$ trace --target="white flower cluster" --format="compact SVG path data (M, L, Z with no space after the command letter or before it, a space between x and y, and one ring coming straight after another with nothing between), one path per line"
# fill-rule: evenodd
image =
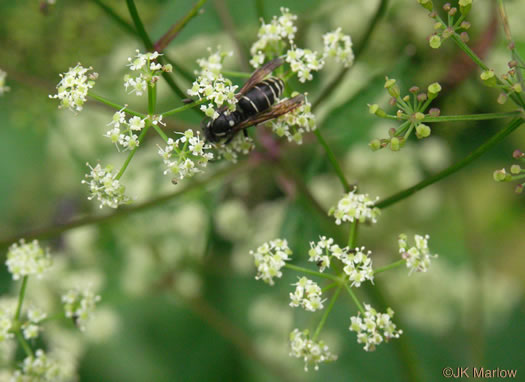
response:
M290 65L291 70L296 73L300 82L311 81L313 78L312 71L320 71L324 66L325 62L323 56L318 52L307 49L302 49L294 47L286 52L286 60Z
M10 89L11 88L6 85L6 80L7 74L6 72L0 69L0 96L9 91Z
M128 74L124 75L124 87L129 94L134 93L138 96L142 95L146 92L148 84L154 84L159 78L160 71L171 72L172 68L170 64L162 65L156 61L161 54L155 51L155 52L140 53L137 49L135 57L129 57L127 66L129 66L131 71L139 72L135 77Z
M82 291L72 289L62 296L62 301L64 304L65 316L73 319L77 327L82 331L84 331L87 323L91 317L95 307L96 303L100 301L101 297L99 295L95 295L90 289L85 289Z
M41 277L43 273L49 269L52 264L51 257L47 249L42 249L36 239L27 244L22 238L19 243L15 243L10 246L7 256L6 264L14 280L17 280L21 277L32 275L37 275L37 277Z
M15 335L11 331L13 324L13 312L6 307L0 306L0 343L8 339L13 337Z
M371 251L366 251L365 247L363 247L352 250L356 252L350 252L340 259L345 265L343 271L347 274L350 281L352 281L352 286L360 287L361 283L367 280L373 282L374 276L372 266L372 262L369 256L371 253Z
M238 134L230 143L226 144L224 142L214 143L213 142L212 146L217 152L218 159L223 158L234 163L236 163L238 159L238 154L240 153L245 155L252 151L255 147L253 139L250 137L246 137L242 134Z
M98 73L92 73L87 76L87 72L93 68L84 68L81 64L77 64L74 68L69 68L69 71L64 74L60 74L61 80L57 86L58 93L54 95L49 95L50 98L60 100L60 104L59 108L65 107L73 111L81 111L85 102L88 91L94 86L95 82L94 80L98 77Z
M321 70L324 66L326 57L333 57L337 62L341 62L345 67L349 67L353 63L354 57L352 49L352 42L350 36L342 34L341 28L323 35L324 49L322 54L318 52L307 49L297 48L294 43L295 34L298 28L293 24L297 20L297 16L290 13L289 9L285 8L281 8L281 17L274 16L270 24L266 24L262 20L262 24L258 32L258 39L252 46L250 51L252 56L250 63L255 68L259 67L267 60L284 54L286 60L290 65L291 70L296 73L300 82L309 81L313 79L312 72Z
M323 303L326 300L322 300L322 293L321 289L318 284L309 279L305 277L301 277L298 282L292 285L296 286L294 293L290 293L290 299L291 301L289 305L292 307L302 306L305 310L313 312L320 310L324 308Z
M108 137L113 142L119 151L119 145L125 150L132 150L139 146L139 139L136 133L140 132L145 126L146 120L136 116L134 116L126 120L126 115L122 108L121 110L113 114L112 121L107 125L111 127L106 133L104 137Z
M23 334L26 339L32 339L38 337L40 331L40 327L38 325L41 321L47 317L46 313L40 310L36 309L30 309L28 312L27 317L29 321L25 322L22 326Z
M297 19L297 15L291 14L289 9L281 7L281 14L279 17L275 16L269 24L265 24L263 20L261 20L262 24L258 32L258 39L252 46L250 50L252 57L250 64L255 68L261 66L270 55L275 56L281 55L282 46L288 44L292 44L298 28L293 24Z
M379 313L369 305L365 303L365 314L363 318L360 317L360 311L357 316L350 317L351 323L349 330L357 333L357 342L363 344L364 344L364 351L374 351L377 345L378 345L384 341L388 342L392 338L398 338L402 334L402 330L398 330L396 326L391 320L394 315L394 311L390 308L387 309L387 313Z
M302 143L304 133L314 131L316 128L316 121L315 116L311 111L311 104L306 97L304 103L299 107L271 121L272 131L276 133L280 137L284 136L290 141L295 141L298 145Z
M352 66L354 59L354 54L352 50L352 45L351 36L342 34L341 28L337 28L335 31L327 33L323 35L324 47L324 57L333 57L338 62L342 63L346 67Z
M331 353L327 345L322 341L317 342L310 339L309 331L305 330L301 332L299 329L294 329L290 334L290 345L291 349L290 356L297 358L302 358L305 363L305 371L308 371L308 366L313 364L316 371L319 369L319 364L323 362L329 362L337 360L337 356Z
M170 174L176 176L178 181L186 177L190 177L200 172L202 168L206 167L209 160L213 159L213 154L206 151L212 148L200 138L200 132L194 134L193 130L189 129L185 131L184 135L176 140L169 138L166 146L163 150L160 146L158 153L163 159L166 169L163 174Z
M334 239L321 236L318 242L310 242L309 261L314 262L319 266L319 271L322 272L329 267L333 257L342 262L344 266L343 270L348 277L348 280L352 282L352 286L360 287L361 283L367 280L373 281L373 275L372 262L369 256L372 251L366 251L365 247L357 248L351 250L347 247L342 248L338 245L334 243Z
M254 261L257 271L256 280L262 279L265 282L271 285L274 285L273 277L280 278L282 275L281 268L285 265L285 261L290 260L291 251L286 240L280 239L274 239L276 240L269 241L258 247L256 251L250 251L250 255L254 256Z
M376 219L380 214L380 210L373 205L379 199L378 197L374 200L369 198L368 194L358 194L353 190L345 195L338 203L337 205L331 208L328 213L329 215L333 215L336 220L336 224L339 225L343 222L352 222L356 221L360 222L364 222L368 220L374 223L378 222Z
M13 382L26 382L30 381L47 382L58 382L67 380L69 377L58 362L49 358L42 349L39 349L35 352L35 356L29 356L25 358L22 366L22 370L15 371L10 381Z
M409 274L415 271L418 272L427 272L428 269L431 263L431 258L439 256L437 254L433 255L429 252L428 243L429 235L422 236L418 235L414 235L415 245L409 248L407 235L401 234L398 239L399 251L401 254L402 258L406 260L406 266L410 269Z
M112 208L116 208L120 205L130 203L131 201L125 194L125 186L120 183L120 182L113 173L113 168L110 164L103 169L99 163L93 169L88 162L87 166L91 169L90 173L85 175L86 180L82 180L82 184L88 184L90 191L90 195L87 200L91 200L95 198L100 202L100 208L106 205Z
M227 112L233 112L236 108L237 98L234 96L238 86L233 85L231 81L223 76L220 72L222 68L222 62L225 56L232 55L216 51L210 55L207 59L200 59L196 61L202 69L195 72L198 76L191 88L187 90L188 95L193 96L210 101L210 103L201 105L200 108L208 118L215 119L219 117L218 109L224 106Z

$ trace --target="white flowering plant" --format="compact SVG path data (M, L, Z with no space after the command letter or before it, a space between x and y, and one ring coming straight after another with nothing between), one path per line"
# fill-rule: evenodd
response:
M525 31L519 21L525 7L518 1L429 0L288 2L279 0L245 2L196 0L184 3L126 1L119 5L103 0L78 3L42 1L35 14L19 3L0 5L5 21L0 38L5 53L0 59L0 163L5 164L0 192L0 245L5 257L5 277L0 277L0 381L147 380L305 380L345 379L421 381L436 348L452 347L443 356L450 365L480 359L495 360L478 345L492 343L487 336L515 338L505 323L519 322L516 307L525 293L520 281L523 220L522 205L486 176L491 168L495 182L515 182L517 194L525 188L525 154L515 149L510 167L496 154L486 156L524 123ZM454 327L458 333L445 346L437 340ZM511 354L520 354L516 341L503 341Z

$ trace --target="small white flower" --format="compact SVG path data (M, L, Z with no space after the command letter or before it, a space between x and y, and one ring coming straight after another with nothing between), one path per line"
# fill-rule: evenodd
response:
M60 382L70 380L71 376L68 374L66 365L62 365L47 356L42 349L38 349L35 353L35 356L29 356L25 358L22 366L22 370L18 370L14 372L11 381L20 382L32 381L45 382Z
M200 172L206 167L209 160L213 159L213 153L209 152L211 146L205 143L200 137L200 132L195 133L191 130L187 130L182 137L176 140L168 139L167 146L164 148L159 147L158 153L161 156L166 167L164 174L170 174L175 176L179 181L186 177L190 177Z
M10 89L11 88L6 85L6 80L7 74L6 72L0 69L0 96L9 91Z
M429 250L428 243L429 235L422 236L418 235L414 235L415 245L409 248L407 235L401 234L398 239L399 249L402 258L406 260L406 266L410 269L409 274L415 271L418 272L427 272L431 262L431 258L437 258L437 254L432 255Z
M271 285L274 285L273 277L281 278L282 274L281 269L285 265L285 261L290 260L291 251L286 240L280 239L274 239L276 240L269 241L258 247L256 251L250 251L250 255L254 257L255 266L257 267L257 271L256 280L262 279L265 282Z
M36 324L38 323L47 317L47 314L41 310L36 308L33 308L29 309L27 314L29 321Z
M134 77L128 74L124 76L124 86L128 93L134 93L138 96L140 96L146 92L148 83L153 84L158 80L160 71L171 71L171 65L164 66L155 61L162 55L157 52L152 52L142 53L138 50L136 50L136 56L128 58L128 65L131 71L138 72L138 74Z
M81 64L77 64L74 68L69 68L69 71L64 74L60 74L61 80L57 86L57 94L48 96L53 99L58 99L61 101L59 108L63 107L68 108L72 111L81 111L86 100L87 93L94 85L97 74L93 73L88 76L87 72L93 68L84 68Z
M374 351L377 345L378 345L384 341L388 342L391 338L398 338L402 334L402 330L397 329L396 325L391 321L394 315L394 311L388 307L387 313L379 313L369 305L365 303L365 315L361 319L359 311L357 316L350 317L351 322L349 330L357 333L357 342L364 344L364 351Z
M374 206L375 201L369 198L367 194L356 194L354 190L344 195L344 196L338 203L338 204L330 209L328 213L329 215L333 215L336 220L336 224L339 225L343 222L352 222L356 221L360 222L364 222L368 220L374 223L378 222L376 219L380 214L380 210ZM376 198L377 201L380 198Z
M23 326L23 334L24 338L29 340L30 339L38 337L39 331L40 333L40 328L38 325L32 324L28 324Z
M352 50L352 42L350 36L345 35L341 32L341 28L337 28L334 32L327 33L323 35L324 47L324 57L333 57L337 62L341 62L346 67L352 66L354 59L354 54Z
M265 24L262 20L262 24L258 32L258 39L252 46L250 50L252 57L250 64L256 68L264 63L265 59L274 56L281 54L282 43L292 45L298 28L294 24L297 19L297 16L290 13L289 9L285 8L280 8L281 14L280 16L274 16L272 20L269 24Z
M315 116L311 111L311 104L305 95L305 100L303 104L295 109L269 122L273 131L280 137L286 137L290 142L293 141L298 144L302 143L303 134L309 132L316 130L316 121Z
M337 356L331 353L327 345L322 341L317 342L310 339L309 330L299 331L299 329L294 329L290 334L290 347L291 349L290 356L303 359L305 363L305 371L308 371L308 366L313 365L316 372L319 368L319 364L325 362L331 362L336 360Z
M343 271L347 274L348 278L352 282L351 286L359 287L363 281L369 280L373 282L373 277L372 262L369 256L371 254L371 250L365 253L365 246L360 248L356 248L354 253L347 254L345 258L341 259L345 265Z
M254 149L255 145L253 139L249 137L246 137L242 134L238 134L230 143L226 144L223 142L214 143L211 145L217 152L218 159L223 158L234 163L236 163L238 159L238 154L242 154L246 155Z
M62 301L64 304L65 313L67 318L72 318L77 326L81 331L85 331L86 325L94 311L96 303L100 301L101 297L99 295L95 295L90 289L85 289L82 291L72 289L62 296Z
M95 198L100 202L100 208L106 205L111 208L116 208L122 204L127 204L131 202L130 198L125 195L125 186L119 183L120 182L113 173L113 167L109 165L104 168L103 169L99 163L93 169L88 162L87 165L90 169L90 173L85 175L86 180L82 180L82 184L88 184L90 191L89 201Z
M145 120L137 116L133 116L133 117L129 119L128 123L131 130L136 131L141 131L145 126Z
M51 266L52 262L51 257L47 249L42 249L36 239L27 244L22 238L19 243L15 243L10 246L7 256L6 264L14 280L17 280L21 277L32 275L35 275L40 278L46 270L47 271Z
M0 343L8 339L13 337L15 335L11 331L13 324L13 312L9 309L5 307L0 306Z
M290 300L291 298L290 306L295 307L302 306L305 310L313 312L324 308L323 303L326 300L322 300L322 293L321 289L318 284L310 280L305 277L301 277L298 282L292 285L296 286L294 293L290 293Z
M286 52L286 60L290 65L291 70L295 73L297 73L299 81L303 83L306 81L311 81L313 78L311 72L321 70L324 66L324 59L320 53L306 49L302 49L294 47Z

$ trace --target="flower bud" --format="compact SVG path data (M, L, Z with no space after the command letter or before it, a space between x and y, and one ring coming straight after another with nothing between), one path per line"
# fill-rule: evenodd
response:
M521 173L521 168L519 164L515 164L511 166L510 170L511 174L512 174L516 175Z
M418 93L417 99L419 102L423 102L427 100L428 97L427 97L426 93L420 93L419 95Z
M505 104L507 100L507 98L508 98L506 93L502 92L503 93L500 93L497 99L497 102L500 104Z
M472 0L459 0L460 11L462 15L466 15L470 12L472 4Z
M422 124L417 125L416 128L416 135L418 139L426 138L427 137L431 134L431 130L429 126L421 123Z
M416 86L412 86L409 90L410 93L414 94L418 93L420 89L418 89L420 88Z
M380 139L374 139L369 143L369 147L373 150L371 151L376 151L380 149L381 148L381 144L379 140Z
M432 11L433 9L433 4L431 0L417 0L420 5L429 11Z
M410 101L410 96L407 95L403 97L403 101L408 102Z
M400 142L399 138L395 137L393 137L390 141L390 149L393 151L399 151L400 149Z
M438 117L440 114L440 109L438 108L431 108L429 111L429 115L432 117Z
M461 41L463 41L465 43L469 42L470 38L467 32L465 31L464 31L460 33L460 37Z
M507 177L506 171L504 168L499 170L494 171L493 175L493 179L497 182L501 182L505 181Z
M414 119L417 121L422 121L425 117L425 115L424 114L420 112L416 112L414 115Z
M467 30L471 27L471 23L467 21L463 21L460 25L460 28Z
M386 112L382 109L380 108L378 104L370 104L372 105L368 105L370 114L374 114L375 115L383 118L387 116Z
M483 71L480 76L481 79L486 86L493 87L497 85L496 77L494 71L495 70L490 69L490 70Z
M396 133L396 129L394 128L390 128L388 131L388 133L390 137L394 137Z
M522 91L522 87L520 83L517 83L512 86L513 91L515 91L517 93L521 93Z
M456 7L452 7L448 13L450 16L454 16L457 12L457 8Z
M400 95L400 90L397 84L395 79L390 79L387 77L386 76L386 81L384 86L392 97L397 99Z
M439 83L435 82L435 83L430 84L427 89L428 91L428 98L431 100L437 97L438 93L442 90L441 86Z
M432 35L430 38L429 43L430 47L434 49L438 49L441 45L441 39L439 35Z
M514 159L518 159L525 158L525 153L521 152L520 150L516 149L513 153L512 155Z
M454 29L452 27L448 27L443 31L442 36L445 39L450 38L454 33Z
M515 193L517 194L521 194L523 192L524 184L519 184L521 185L517 185L515 189Z
M446 3L443 5L443 9L445 12L449 12L451 8L451 4L450 3Z

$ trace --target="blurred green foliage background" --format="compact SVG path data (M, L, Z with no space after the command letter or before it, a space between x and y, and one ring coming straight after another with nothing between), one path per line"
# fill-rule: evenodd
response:
M267 160L248 171L241 170L148 210L68 232L45 240L58 260L78 274L94 273L100 287L102 313L78 352L80 381L385 381L405 381L407 368L415 369L421 381L440 381L443 367L523 368L524 339L525 198L512 192L512 185L493 182L492 171L510 165L513 149L525 150L525 131L521 128L490 152L460 172L385 211L377 225L360 230L359 244L372 250L374 264L384 265L398 259L396 238L399 232L429 234L431 250L440 255L427 274L408 275L404 268L377 276L375 287L359 290L362 299L380 307L383 301L397 312L394 321L404 331L402 343L381 344L375 352L365 353L348 330L350 316L357 312L349 297L340 298L321 336L339 356L339 361L304 374L302 362L288 357L287 338L292 328L314 328L321 316L287 308L287 299L297 275L287 272L274 288L255 281L249 250L274 237L287 238L294 253L294 263L305 265L310 241L329 233L324 222L276 164ZM49 99L62 72L80 62L100 73L95 92L143 111L146 100L125 94L122 82L128 57L143 46L105 15L94 1L61 1L42 12L38 1L0 2L0 68L6 71L11 91L0 98L0 239L81 216L103 214L95 204L86 200L87 188L80 183L86 170L85 161L121 164L124 158L103 136L113 111L91 103L78 115L57 108L57 103ZM448 40L440 50L432 50L427 42L433 23L415 0L391 1L362 56L333 94L328 95L317 112L319 128L339 158L349 182L358 182L362 191L385 198L462 158L504 126L503 120L433 125L430 139L411 143L400 152L370 152L366 143L378 136L385 136L391 124L368 114L367 104L378 102L389 111L383 87L385 75L398 79L405 93L412 84L423 88L438 80L445 89L433 105L441 108L442 115L510 111L511 105L497 105L497 92L480 84L478 69L461 66L461 53ZM266 21L284 5L299 16L300 46L319 48L322 34L341 26L356 44L362 37L379 1L211 0L168 47L167 54L190 72L196 69L195 59L207 55L206 48L220 46L235 53L224 65L231 70L244 70L237 57L255 41L258 25L257 4L262 2ZM280 147L281 160L292 166L327 210L343 193L321 147L311 137L301 146L285 144ZM140 149L123 181L139 203L174 191L184 185L174 186L162 173L162 164L157 152L158 138L152 138ZM505 70L508 53L493 1L475 2L472 13L471 45L486 44L485 60L501 74ZM190 10L193 1L137 1L137 7L154 41ZM525 2L506 1L518 49L525 55ZM339 70L338 65L328 65L309 85L295 85L314 99ZM201 117L189 111L170 121L169 128L197 127ZM159 93L160 111L181 105L165 85ZM0 275L2 294L17 293L5 269ZM121 16L130 21L124 1L104 1ZM80 340L76 337L62 342L65 349ZM233 24L237 45L226 25ZM68 278L67 272L57 273L56 278ZM177 80L186 87L190 84L181 77ZM29 288L39 289L36 279Z

